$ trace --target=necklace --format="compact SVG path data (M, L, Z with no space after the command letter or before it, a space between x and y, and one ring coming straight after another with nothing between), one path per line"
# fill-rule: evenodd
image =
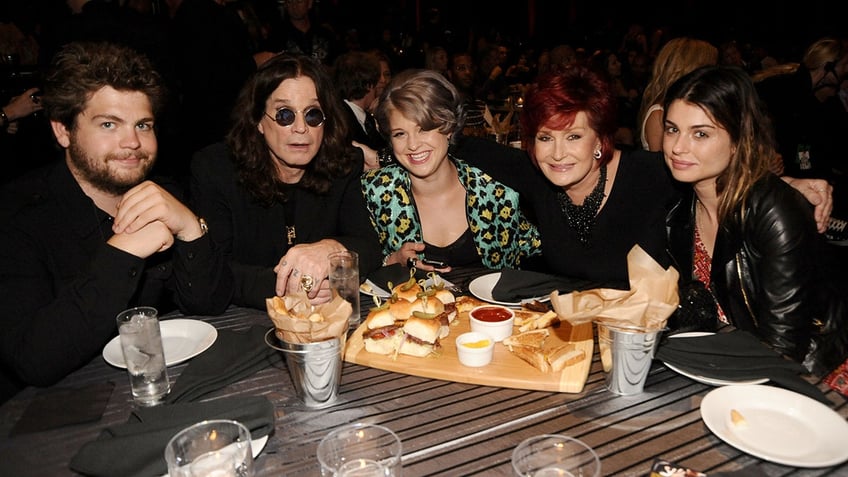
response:
M604 191L607 175L606 165L600 166L600 174L598 182L594 188L584 200L583 204L578 206L574 204L569 196L563 190L557 194L560 207L569 225L576 233L579 241L585 246L589 246L590 233L601 204L605 196Z
M287 245L291 246L295 244L297 240L297 236L295 220L295 192L293 187L284 187L286 197L283 204L284 216L286 224L285 228Z

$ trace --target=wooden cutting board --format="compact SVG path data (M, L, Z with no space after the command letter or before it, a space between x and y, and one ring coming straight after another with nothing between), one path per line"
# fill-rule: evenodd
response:
M348 340L345 352L345 361L371 367L411 375L474 384L522 389L574 393L581 392L587 379L591 365L593 349L593 324L588 323L574 327L564 322L558 327L549 329L551 333L545 344L545 349L571 342L586 353L584 359L558 372L543 373L516 356L503 343L496 343L492 362L487 366L475 368L463 366L457 358L455 340L458 335L471 330L468 313L460 313L452 325L449 336L441 340L440 354L421 358L399 354L396 359L388 356L367 352L364 348L362 336L366 326L364 321ZM513 333L519 333L516 326Z

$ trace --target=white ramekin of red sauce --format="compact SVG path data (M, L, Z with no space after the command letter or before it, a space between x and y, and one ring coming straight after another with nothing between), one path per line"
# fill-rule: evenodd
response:
M513 333L514 313L511 309L500 305L484 305L473 308L469 313L472 331L482 332L487 334L496 342L500 342Z

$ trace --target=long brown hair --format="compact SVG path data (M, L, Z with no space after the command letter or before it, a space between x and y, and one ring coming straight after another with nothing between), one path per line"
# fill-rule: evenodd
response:
M361 157L348 142L348 131L341 107L342 103L336 93L329 75L321 64L307 56L280 54L262 64L243 87L234 108L232 118L233 124L226 138L232 152L239 175L240 183L261 203L268 205L276 201L286 201L284 189L278 179L273 157L263 134L256 128L265 113L266 101L284 80L300 77L308 77L314 81L320 106L325 116L323 141L316 155L309 164L297 186L321 194L328 192L332 179L349 173L354 167L361 166Z
M663 105L666 112L673 101L682 100L700 107L719 126L727 131L736 149L727 168L717 177L718 211L719 221L732 218L744 219L744 203L754 183L770 173L771 159L776 155L774 135L771 123L758 96L750 76L742 68L727 66L705 66L682 77L670 87Z

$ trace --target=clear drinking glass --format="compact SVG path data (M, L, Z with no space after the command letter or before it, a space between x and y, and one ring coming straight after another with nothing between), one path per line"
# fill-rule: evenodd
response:
M377 475L385 477L401 477L402 467L402 445L399 437L391 430L381 425L362 423L354 423L335 429L322 439L318 446L317 457L321 467L321 476L326 477L363 477Z
M195 424L184 429L172 437L165 448L165 457L170 477L252 477L254 473L250 431L242 424L233 420L207 420Z
M145 407L152 406L162 403L164 398L170 392L170 387L158 317L158 311L151 307L136 307L122 311L116 317L123 357L126 364L131 386L132 395L135 403Z
M523 477L552 477L556 476L577 477L601 477L601 464L598 456L593 449L580 440L564 435L546 434L528 438L520 443L513 452L511 462L516 475Z
M330 288L335 298L336 295L340 296L352 305L352 310L349 319L349 326L355 329L358 325L360 320L360 292L359 265L358 254L353 251L344 251L330 254L328 258L330 263L329 280Z

